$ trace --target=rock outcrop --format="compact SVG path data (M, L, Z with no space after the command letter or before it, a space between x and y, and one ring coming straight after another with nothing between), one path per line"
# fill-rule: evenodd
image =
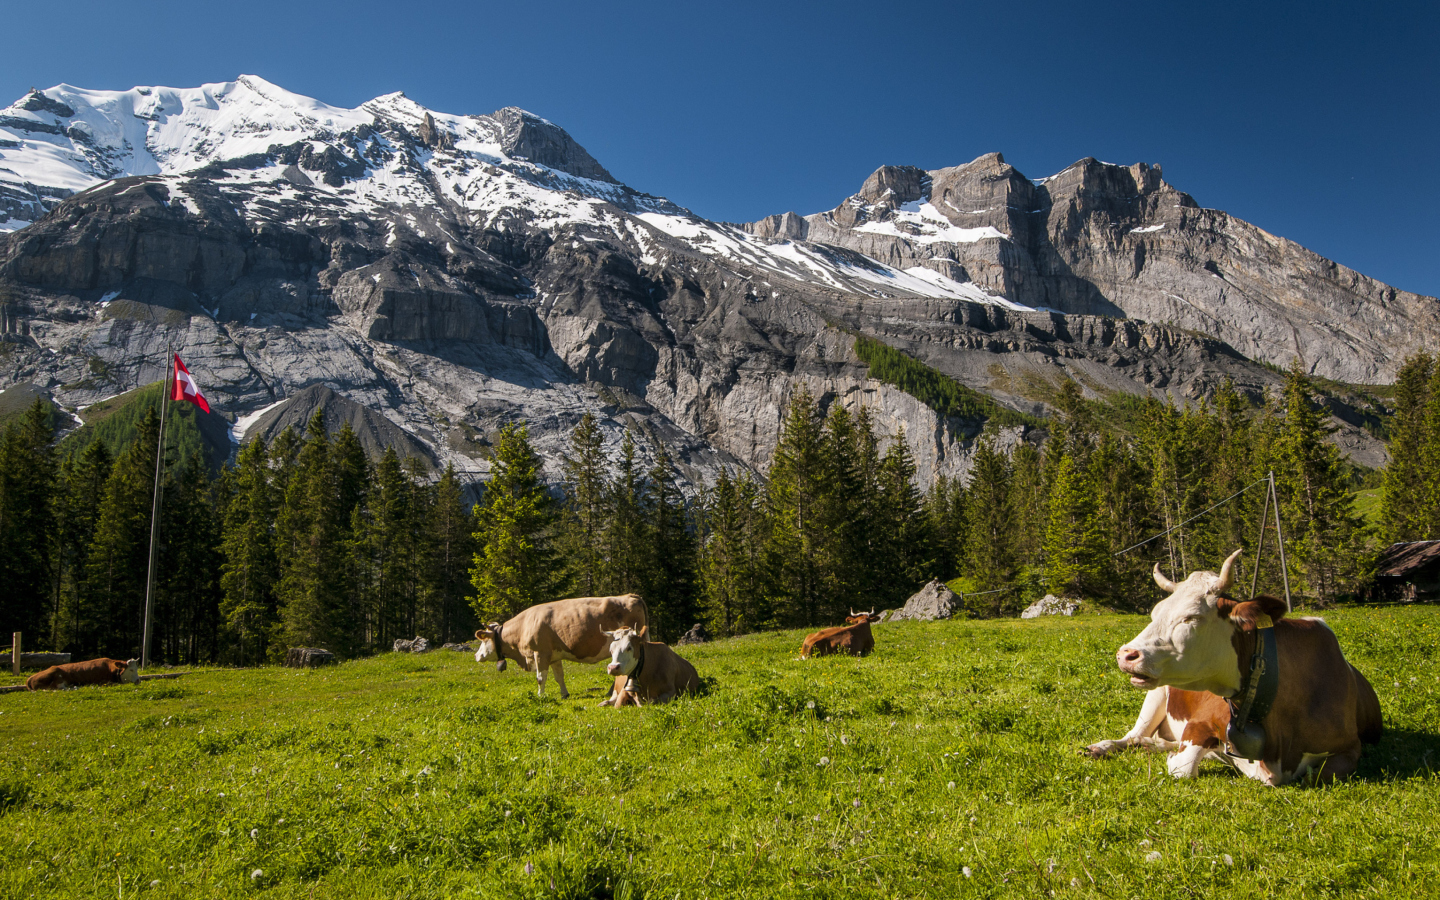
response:
M1073 616L1079 608L1080 604L1077 600L1057 597L1048 593L1046 596L1032 604L1020 613L1020 618L1027 619L1053 615Z
M909 598L901 609L892 612L883 620L890 622L903 620L928 621L947 619L964 614L964 608L959 597L945 584L937 580L932 580Z

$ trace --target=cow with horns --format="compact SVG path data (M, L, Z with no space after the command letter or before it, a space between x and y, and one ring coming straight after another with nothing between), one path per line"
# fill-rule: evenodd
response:
M845 625L826 629L808 635L802 643L801 658L806 659L812 656L834 654L845 654L865 656L874 650L874 640L870 625L880 619L873 609L868 612L857 613L851 610Z
M1378 741L1383 727L1377 695L1365 677L1346 661L1335 635L1319 617L1287 617L1286 602L1265 595L1242 603L1226 596L1240 550L1226 559L1219 573L1196 571L1178 585L1154 569L1155 582L1169 594L1153 608L1150 625L1116 652L1117 664L1135 686L1149 690L1135 725L1124 737L1089 745L1088 754L1097 758L1135 746L1171 751L1167 767L1174 777L1194 777L1202 759L1213 758L1229 763L1249 777L1277 787L1310 774L1323 783L1354 773L1364 744Z

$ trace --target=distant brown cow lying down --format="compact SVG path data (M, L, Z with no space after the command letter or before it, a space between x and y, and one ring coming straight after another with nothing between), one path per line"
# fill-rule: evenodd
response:
M869 612L856 613L852 609L844 626L833 627L808 635L803 641L800 655L803 660L815 656L833 654L867 655L874 649L874 640L870 625L880 619L873 609Z
M87 685L121 683L137 684L139 679L137 658L126 661L106 658L101 658L86 661L70 663L49 667L29 677L25 685L29 691L62 689Z
M646 626L637 632L627 627L605 632L611 639L610 650L611 662L607 667L607 674L615 676L614 692L599 705L613 704L617 708L628 703L636 705L668 702L681 693L693 693L700 688L699 676L693 666L663 643L645 641Z

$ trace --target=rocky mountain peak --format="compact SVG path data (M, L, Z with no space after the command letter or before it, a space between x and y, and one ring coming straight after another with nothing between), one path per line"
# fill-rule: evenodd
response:
M532 113L516 107L507 107L490 115L501 127L500 145L507 155L580 177L615 184L620 183L562 128Z
M881 166L867 179L856 196L868 203L893 207L920 200L928 195L931 183L930 174L914 166Z

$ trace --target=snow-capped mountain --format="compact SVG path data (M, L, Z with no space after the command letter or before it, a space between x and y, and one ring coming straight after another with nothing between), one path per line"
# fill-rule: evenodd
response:
M1413 343L1440 336L1434 300L1394 291L1209 209L1164 184L1157 168L1082 162L1047 180L1028 181L995 154L949 170L883 167L835 211L734 225L708 221L671 202L622 185L559 126L516 108L466 117L427 110L397 92L346 110L297 95L252 76L191 89L82 90L64 85L31 93L0 113L0 231L0 330L9 351L0 360L0 386L28 382L83 415L83 406L160 377L166 343L176 343L239 439L303 421L319 406L362 427L373 445L394 444L472 472L484 471L488 438L503 421L526 418L543 453L553 457L584 410L601 410L613 438L630 421L667 439L697 482L725 464L757 466L767 461L789 393L801 383L828 402L870 406L888 433L905 432L926 479L964 471L979 423L944 419L898 390L873 381L852 349L856 332L883 340L1013 407L1039 409L1033 381L1065 372L1091 388L1199 397L1224 376L1258 392L1276 377L1235 351L1282 365L1297 351L1323 375L1380 381Z

